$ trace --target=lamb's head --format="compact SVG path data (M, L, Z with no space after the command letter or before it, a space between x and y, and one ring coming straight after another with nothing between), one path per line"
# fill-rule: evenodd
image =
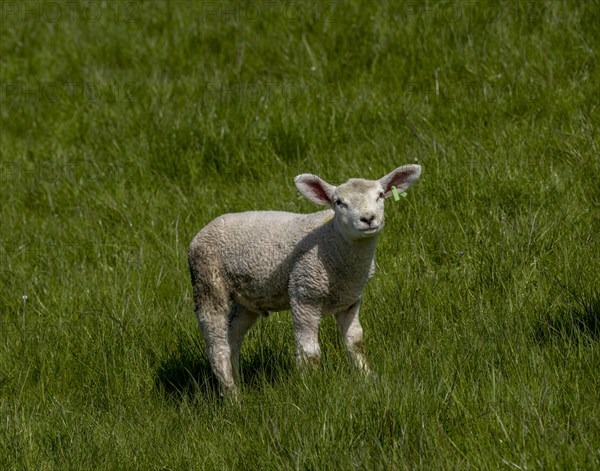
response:
M316 204L329 205L335 211L334 224L336 228L346 239L353 240L374 237L382 230L384 223L384 201L392 195L392 187L396 187L399 192L403 192L419 178L422 168L418 165L406 165L396 169L378 180L352 179L336 187L326 182L316 175L308 174L302 174L295 177L295 183L300 192L308 199Z

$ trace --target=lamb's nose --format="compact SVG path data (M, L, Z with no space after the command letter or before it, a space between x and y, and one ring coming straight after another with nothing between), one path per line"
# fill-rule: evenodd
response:
M375 219L375 215L372 215L368 216L364 216L360 218L361 221L367 223L369 226L374 219Z

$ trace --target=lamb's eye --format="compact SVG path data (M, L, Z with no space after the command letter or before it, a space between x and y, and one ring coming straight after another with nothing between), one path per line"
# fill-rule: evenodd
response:
M384 192L380 192L378 196L378 199L383 199L384 197Z
M336 206L341 207L345 207L348 206L339 199L336 199L335 202Z

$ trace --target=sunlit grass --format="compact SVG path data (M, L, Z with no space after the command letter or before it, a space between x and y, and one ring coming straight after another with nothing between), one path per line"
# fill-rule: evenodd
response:
M0 469L547 469L596 469L600 466L599 301L600 230L598 66L600 7L598 1L477 3L362 2L30 2L2 1L0 16ZM288 313L272 314L249 333L242 352L242 408L231 407L220 400L194 317L186 256L189 242L202 226L221 213L252 209L317 210L294 190L293 177L300 172L316 173L335 184L354 176L377 178L399 165L413 162L423 165L423 176L401 201L386 204L386 226L377 251L378 272L366 290L362 312L367 352L378 379L367 383L351 368L332 318L324 319L321 332L324 355L321 369L306 375L295 370L291 319Z

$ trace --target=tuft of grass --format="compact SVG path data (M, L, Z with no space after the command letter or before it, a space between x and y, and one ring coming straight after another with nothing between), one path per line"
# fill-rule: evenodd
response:
M598 65L600 9L599 1L498 2L242 2L134 1L82 2L4 0L0 4L0 349L0 469L436 469L491 468L598 469L600 465L600 421L598 273L600 262L599 122ZM400 202L386 205L386 226L377 251L378 272L365 292L362 314L367 352L378 379L367 383L351 368L332 318L324 319L320 333L324 356L321 367L307 374L295 370L291 317L283 312L262 320L248 335L242 351L242 408L221 401L194 317L186 255L188 243L199 229L219 214L250 209L315 210L292 186L295 174L311 171L336 184L354 176L376 178L409 161L423 165L423 177Z

